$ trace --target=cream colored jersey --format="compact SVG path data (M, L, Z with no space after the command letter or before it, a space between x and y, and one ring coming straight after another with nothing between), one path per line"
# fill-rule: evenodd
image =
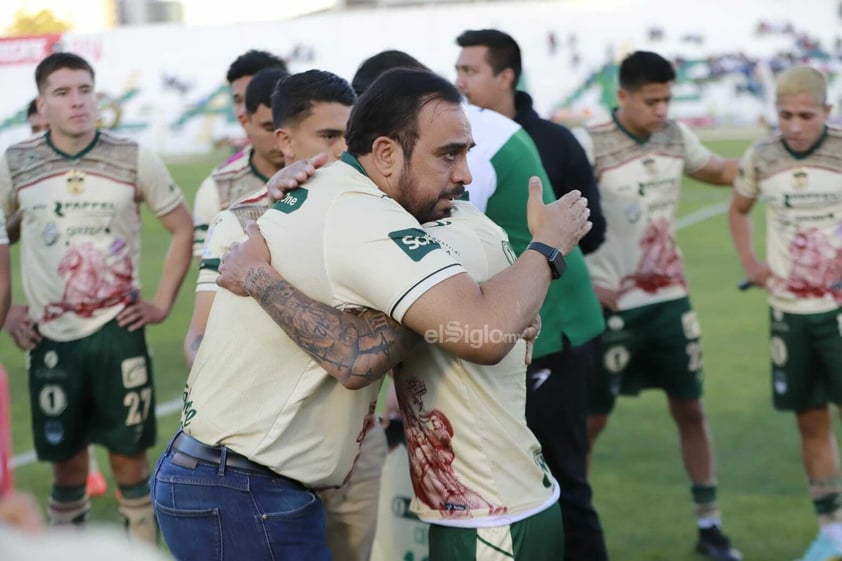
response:
M280 329L252 298L242 298L224 290L217 292L208 321L206 332L189 377L183 416L184 431L209 445L222 444L279 473L315 488L341 485L348 477L363 438L367 416L373 412L379 383L352 392L326 373ZM291 283L312 298L341 309L366 307L387 312L398 322L415 300L437 284L465 270L424 233L417 221L381 191L357 168L357 161L347 157L319 170L306 186L291 192L257 220L271 252L273 265Z
M674 224L683 174L701 169L710 161L711 154L685 125L669 120L663 129L644 140L627 132L614 118L606 122L574 131L593 165L599 188L602 208L607 224L605 242L586 258L594 285L620 292L618 303L620 309L628 309L687 296L687 284L675 235Z
M9 147L0 163L0 201L7 216L22 208L21 243L22 279L31 317L38 323L41 334L53 340L64 341L79 339L95 332L119 313L139 287L138 268L141 238L140 202L145 202L157 217L173 211L184 199L160 159L134 142L100 130L90 145L75 156L64 154L52 145L48 133Z
M785 312L799 314L827 312L842 306L842 130L829 127L821 143L807 154L790 153L780 134L755 144L745 154L740 163L740 173L735 185L737 192L748 198L761 197L767 201L767 260L773 276L768 285L770 306Z
M216 283L219 273L219 268L222 258L232 243L244 241L247 237L245 230L246 225L252 221L256 221L269 207L268 190L264 187L231 205L228 209L217 214L208 230L201 256L196 288L197 292L216 292L220 289Z
M252 165L253 147L248 145L217 168L203 181L195 195L193 215L194 230L193 245L194 256L201 256L209 226L218 213L228 208L234 202L264 187L268 179Z
M423 520L437 524L468 527L495 526L509 524L544 510L558 500L558 489L544 461L539 443L525 423L526 376L525 343L520 339L510 353L498 364L491 366L474 364L459 358L436 344L419 345L396 371L395 380L404 420L414 494L411 509ZM508 267L516 259L505 232L469 203L457 203L451 218L425 225L425 231L462 264L476 282L483 282ZM441 332L424 334L428 343L462 339L477 345L519 335L497 333L482 327L449 322Z

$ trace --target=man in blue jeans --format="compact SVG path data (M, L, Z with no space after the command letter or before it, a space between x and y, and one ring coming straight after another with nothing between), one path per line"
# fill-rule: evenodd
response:
M291 282L306 288L307 296L341 309L371 308L389 313L390 319L375 321L367 311L359 311L360 325L345 334L357 342L352 353L337 354L333 338L303 338L281 332L257 300L238 297L247 293L241 285L217 294L204 339L188 380L183 415L183 432L177 434L156 468L152 490L162 533L177 559L330 559L324 536L324 509L311 490L341 486L352 469L377 396L380 376L402 358L414 335L391 336L385 331L399 322L417 333L438 332L454 321L520 335L537 314L553 275L546 255L528 250L515 264L479 287L456 261L420 229L420 223L446 218L471 179L466 156L473 141L458 91L445 80L428 72L401 70L379 79L357 102L348 124L348 151L341 160L318 171L307 188L298 189L276 204L257 221L273 255L272 266ZM546 206L539 198L540 185L530 187L529 218L534 240L566 254L589 227L583 202L576 196ZM496 364L513 348L513 338L478 347L465 340L441 342L443 348L468 361ZM304 325L335 322L333 317L304 308L291 310ZM329 374L315 365L313 358L328 360L339 368ZM260 282L261 269L247 273L249 282ZM262 297L278 296L269 290Z

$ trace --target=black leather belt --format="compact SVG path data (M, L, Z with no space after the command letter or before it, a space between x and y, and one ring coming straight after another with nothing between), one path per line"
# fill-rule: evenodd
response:
M223 461L223 446L209 446L182 432L175 437L172 446L173 450L196 460L216 465L221 465ZM281 476L267 467L256 463L242 455L225 449L224 462L225 467L233 468L258 474L287 480L296 484L301 485L297 481Z

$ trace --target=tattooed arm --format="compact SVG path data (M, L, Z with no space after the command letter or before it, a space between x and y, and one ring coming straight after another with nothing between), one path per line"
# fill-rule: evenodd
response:
M349 389L359 389L381 379L384 374L404 359L409 350L422 339L418 335L393 320L382 312L369 309L362 309L345 312L309 298L285 280L268 262L268 251L261 242L262 249L246 242L240 246L243 251L225 255L221 269L220 283L236 293L252 296L270 316L300 348L306 352L328 373ZM240 285L232 287L225 284L225 279L230 279L235 268L245 272Z

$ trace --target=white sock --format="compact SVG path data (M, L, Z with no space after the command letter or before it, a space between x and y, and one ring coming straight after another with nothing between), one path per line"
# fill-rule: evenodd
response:
M825 535L841 546L842 546L842 522L832 522L821 526L820 533Z
M715 526L721 526L721 522L720 517L716 516L710 517L701 517L697 518L697 524L700 529L707 529L711 528Z

